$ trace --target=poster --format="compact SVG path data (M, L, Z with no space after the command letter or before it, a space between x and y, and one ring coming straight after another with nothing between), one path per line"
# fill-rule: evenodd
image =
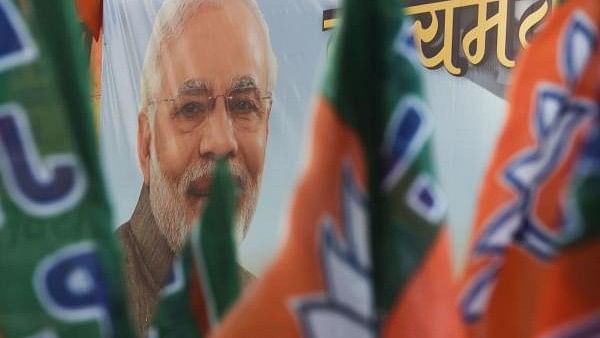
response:
M510 55L511 60L517 60L519 51L551 10L551 1L542 0L517 0L508 6L504 0L481 2L436 2L435 6L453 3L456 8L436 12L437 17L451 19L457 24L452 36L444 40L444 31L440 29L438 43L461 38L477 27L477 16L484 8L496 20L477 41L490 50L480 64L470 64L464 76L453 76L446 67L430 69L423 67L425 91L434 117L434 148L441 180L449 201L448 213L458 268L468 241L467 236L482 174L503 121L505 108L504 89L510 80L510 68L497 62L498 29L507 29L506 41L513 41L514 47ZM246 235L239 245L240 264L252 274L259 274L275 253L285 233L284 220L296 179L302 167L304 143L307 137L313 93L319 80L319 70L324 62L335 21L335 10L342 4L336 0L316 0L294 1L256 0L257 9L267 28L276 65L270 97L271 110L268 119L268 135L265 139L261 180L257 187L256 207ZM138 153L138 119L142 92L140 82L144 60L157 13L163 4L163 0L105 0L104 5L104 54L102 74L102 109L100 123L100 138L107 179L115 210L115 228L129 220L137 202L143 180ZM408 1L407 6L421 6L434 1ZM427 14L412 18L424 20L423 27L427 27ZM231 17L232 26L240 27L239 19ZM222 107L224 95L216 98L216 105ZM456 43L455 51L463 51L463 45ZM196 62L191 51L188 62ZM172 94L159 99L173 98Z
M238 136L247 138L237 140L237 157L241 158L247 152L264 153L264 159L250 159L248 165L254 172L257 195L254 217L247 216L248 230L239 250L241 265L254 274L260 272L276 250L284 231L282 225L295 182L301 168L303 143L307 136L312 95L319 79L318 70L324 59L331 32L322 30L322 14L324 10L337 7L339 2L332 0L306 1L287 1L262 0L251 12L262 17L269 35L274 58L265 63L271 63L272 88L260 88L261 91L269 91L272 103L269 115L260 127L264 144L250 146L247 140L252 133L239 132ZM115 213L115 228L129 220L137 203L143 180L138 153L138 121L142 93L141 78L145 58L156 15L164 2L159 0L106 0L104 4L104 51L102 73L102 108L100 122L100 137L104 168ZM182 57L174 62L182 69L193 69L198 63L194 58L212 45L199 39L188 49L182 46ZM240 20L231 18L230 32L247 33ZM240 59L240 55L226 55L214 61L233 62ZM227 43L227 35L219 34L219 28L214 26L210 32ZM216 101L217 110L224 107L224 96L219 96ZM247 47L245 57L262 51ZM182 138L180 145L199 141ZM225 95L225 89L218 88L215 95ZM164 101L158 104L161 110L170 103ZM163 94L160 99L175 95ZM183 5L187 1L172 1ZM169 161L179 161L175 155ZM232 47L225 42L223 48ZM257 177L261 169L262 179ZM220 82L233 80L224 78Z

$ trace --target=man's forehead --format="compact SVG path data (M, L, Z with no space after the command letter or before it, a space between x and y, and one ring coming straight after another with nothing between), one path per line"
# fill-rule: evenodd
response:
M181 29L176 36L171 35L160 47L159 62L163 90L167 89L171 92L206 90L223 91L237 87L253 87L265 89L268 84L269 68L268 48L266 32L261 27L256 16L243 0L217 2L217 5L208 3L198 7L195 12L181 22ZM234 12L244 14L232 16ZM232 17L237 18L232 22Z
M183 15L178 18L181 29L173 31L175 39L187 30L194 28L205 30L211 34L217 33L225 29L230 29L242 32L252 30L260 31L261 36L265 33L261 27L259 10L251 5L246 0L234 0L208 1L204 0L199 2L195 7L191 8Z

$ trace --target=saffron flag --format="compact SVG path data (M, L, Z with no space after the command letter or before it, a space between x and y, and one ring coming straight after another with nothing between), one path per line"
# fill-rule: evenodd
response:
M315 106L307 162L290 209L288 234L283 248L263 277L248 290L219 327L212 337L345 337L448 337L451 320L451 271L447 233L442 224L445 213L445 204L432 168L430 139L431 121L422 97L410 24L403 16L402 2L395 0L348 0L343 7L341 25L336 34L323 87Z
M237 300L240 290L239 268L236 261L235 246L233 235L234 195L234 184L225 163L222 159L216 167L210 196L203 212L200 224L193 229L191 236L178 259L174 263L172 272L161 292L161 299L154 322L154 326L149 329L150 337L156 336L163 338L205 337L218 323L230 306Z
M569 191L565 217L566 228L561 239L557 257L544 276L544 282L541 286L541 301L535 323L535 336L550 337L597 337L600 333L600 292L598 288L600 281L600 240L599 236L600 212L600 123L596 116L593 128L577 161L573 178Z
M74 0L76 7L80 20L84 23L86 27L96 40L99 38L102 26L103 10L103 6L102 0Z
M126 299L121 276L120 258L112 232L110 210L99 167L89 98L87 73L73 1L32 0L28 1L0 0L0 336L5 338L40 337L133 337L128 320Z
M552 337L588 337L599 332L598 319L592 318L600 308L600 292L596 290L600 276L597 265L599 246L593 236L585 236L579 240L571 239L577 223L583 222L592 229L591 218L574 219L569 192L577 161L582 155L583 144L590 134L598 113L598 91L600 83L600 55L598 51L598 38L600 18L600 3L595 0L570 0L557 7L550 19L536 36L530 48L522 55L515 71L509 96L510 105L505 126L485 177L475 221L473 242L460 296L460 311L468 337L535 337L548 335ZM596 329L580 336L577 329L590 324L589 320L595 320ZM583 204L588 213L592 206Z
M91 90L90 94L92 98L92 105L94 113L94 121L96 126L98 126L100 109L102 64L102 48L104 41L102 31L103 9L103 4L102 0L74 0L80 22L82 23L83 37L86 48L86 52L89 56L89 69L91 76Z

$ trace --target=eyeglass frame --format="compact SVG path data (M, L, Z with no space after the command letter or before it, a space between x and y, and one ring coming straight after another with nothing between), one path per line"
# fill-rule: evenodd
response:
M228 114L230 114L230 110L228 102L228 99L234 99L230 94L235 91L240 91L244 89L231 89L223 94L207 96L210 103L211 101L210 112L214 111L216 108L216 102L219 97L223 97L224 99L225 108ZM273 100L273 96L271 91L266 91L264 92L257 88L245 88L248 89L253 89L257 91L258 95L258 100L268 100L268 108L264 110L266 114L271 111ZM148 100L148 105L155 105L156 103L169 102L175 103L179 97L184 96L181 94L175 97L156 99L152 100ZM193 94L188 96L194 96Z

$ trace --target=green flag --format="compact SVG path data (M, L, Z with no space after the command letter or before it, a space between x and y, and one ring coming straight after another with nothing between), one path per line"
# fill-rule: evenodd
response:
M169 337L177 338L186 337L206 337L211 329L217 324L237 298L240 291L239 269L236 258L233 234L234 212L235 212L234 185L226 163L222 160L217 164L210 194L200 224L194 227L191 236L183 250L180 258L176 259L171 274L163 291L154 326L150 331L158 334L160 338Z
M450 337L452 294L448 235L443 223L445 215L445 200L439 189L431 159L431 118L422 95L411 24L403 14L402 0L345 0L340 23L335 33L322 90L316 101L307 159L291 205L286 241L273 263L223 322L214 337L226 338L256 336L264 338L295 337L327 338L332 337L357 338L386 337Z
M346 0L342 15L342 21L323 87L323 94L331 103L340 119L358 135L363 146L367 168L367 185L370 243L372 258L372 283L375 310L380 321L379 334L387 337L412 335L416 332L422 337L446 337L453 329L457 319L452 314L453 299L451 277L451 261L448 230L444 225L446 202L437 180L432 157L432 145L433 121L421 85L421 69L416 51L411 19L404 15L402 1L395 0L363 1ZM435 317L439 324L431 325L425 312Z
M22 1L0 0L0 337L131 337L117 245L112 235L110 210L99 166L93 126L87 73L80 33L72 0L53 1L41 0Z

